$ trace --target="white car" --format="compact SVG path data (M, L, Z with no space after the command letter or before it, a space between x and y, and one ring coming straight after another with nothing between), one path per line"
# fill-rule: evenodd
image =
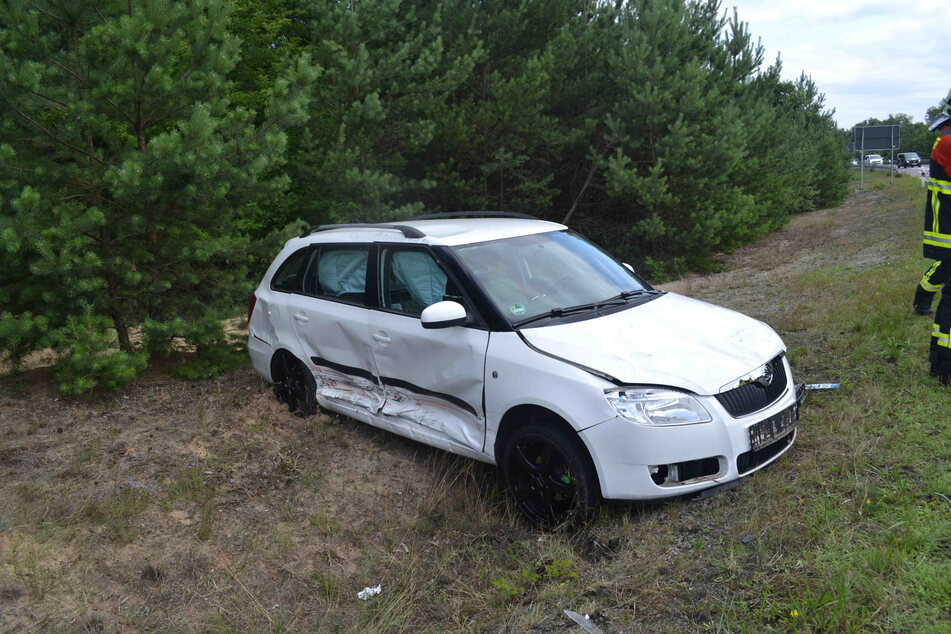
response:
M254 366L291 410L307 415L318 406L448 451L499 465L520 509L533 523L550 526L587 519L602 499L638 500L711 493L771 463L794 444L803 389L795 386L780 337L765 324L727 309L651 288L628 267L562 225L513 214L442 214L394 224L321 226L286 243L249 301L249 351Z
M884 166L884 160L882 156L877 154L869 154L864 157L864 165L867 167L880 166Z

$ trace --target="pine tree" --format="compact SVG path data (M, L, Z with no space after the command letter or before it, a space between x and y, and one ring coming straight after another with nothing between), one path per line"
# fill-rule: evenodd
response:
M46 2L11 2L0 11L0 309L0 348L15 360L29 350L51 346L61 354L58 370L64 389L78 393L99 384L118 388L143 367L148 356L182 342L210 359L225 341L220 318L233 315L244 282L245 241L233 230L237 213L264 193L287 186L275 169L282 163L286 140L282 128L305 119L306 91L318 72L304 58L274 87L265 123L255 127L252 112L229 104L227 75L239 61L239 42L228 30L230 6L213 0L120 2L53 0Z
M433 205L445 210L484 209L523 212L554 219L553 203L558 193L556 180L567 129L557 113L559 83L569 79L555 74L555 61L566 52L553 48L559 36L581 7L576 0L554 0L543 3L515 3L496 0L482 0L476 3L456 2L445 12L451 16L451 30L458 34L455 45L481 51L471 73L437 114L436 136L430 150L429 173L435 184L432 197Z
M398 218L422 211L424 197L435 183L411 161L428 155L437 125L435 117L450 96L469 74L480 51L453 47L453 34L446 29L445 2L394 0L342 3L329 0L286 0L284 14L294 16L281 38L300 42L325 71L314 89L315 114L302 132L292 137L293 161L288 165L297 204L285 222L302 213L311 224L323 221L375 221Z
M720 38L725 23L715 1L685 3L681 0L639 0L625 4L618 21L613 45L607 58L611 94L616 95L609 118L616 147L606 160L605 184L610 214L596 220L618 224L622 230L613 232L613 245L619 252L684 263L715 252L731 241L736 231L755 221L753 200L731 183L730 174L745 156L744 117L733 96L736 81L730 55Z

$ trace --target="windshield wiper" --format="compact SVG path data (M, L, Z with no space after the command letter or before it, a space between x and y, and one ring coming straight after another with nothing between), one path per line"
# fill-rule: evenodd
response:
M614 296L597 303L598 308L607 307L626 304L631 299L647 292L644 290L633 290L631 291L623 291L617 295Z
M597 308L606 308L618 306L626 304L632 299L646 295L654 295L659 291L644 289L639 289L637 290L623 291L617 295L597 303Z
M554 308L544 313L513 323L513 327L518 327L539 321L545 319L555 318L578 314L599 309L600 304L596 303L590 303L564 308Z
M654 290L638 289L639 290L623 291L617 295L602 301L578 305L565 308L554 308L549 311L525 319L512 324L515 328L546 319L551 319L620 306L628 303L631 299L645 295L652 295L659 292Z

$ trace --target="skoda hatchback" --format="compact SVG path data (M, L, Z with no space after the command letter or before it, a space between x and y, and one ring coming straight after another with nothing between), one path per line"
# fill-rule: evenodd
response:
M629 268L565 226L513 214L442 214L394 224L321 226L287 243L267 271L249 303L249 350L255 369L273 384L276 397L303 416L324 408L442 449L499 466L520 510L534 523L551 526L585 520L602 500L643 500L704 493L726 486L774 461L794 443L803 391L794 384L781 339L767 325L727 309L653 289Z

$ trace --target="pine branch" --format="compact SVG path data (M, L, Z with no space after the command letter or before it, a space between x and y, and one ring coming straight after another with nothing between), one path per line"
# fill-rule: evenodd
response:
M104 101L115 109L119 116L123 117L127 121L134 127L136 124L132 117L127 114L123 111L119 105L109 98L105 98Z
M102 246L105 244L102 238L94 235L87 232L84 232L81 234L89 239L93 242L98 244Z
M47 10L38 4L36 3L32 3L33 8L39 12L46 15L56 21L60 22L64 22L66 21L62 18Z
M24 86L18 84L14 84L14 85L39 98L58 105L62 107L59 111L64 112L68 109L68 105L66 103L52 97L35 91L31 89Z
M608 142L603 151L592 157L591 167L584 183L578 194L575 198L571 207L562 221L562 224L567 224L576 210L582 197L590 186L600 161L611 149L614 145L614 142Z
M80 89L84 88L86 84L83 78L72 70L58 61L51 57L47 56L45 59L69 75L74 79L80 84Z
M45 134L51 140L55 143L79 153L102 166L107 165L102 160L85 150L56 137L54 134L21 110L14 107L13 111L22 117L35 128Z
M143 124L145 128L152 127L169 119L188 109L189 107L194 105L193 101L168 112L162 116L154 119L150 118L158 111L158 107L143 119Z
M6 165L6 168L16 172L25 173L35 173L37 170L30 168L14 167L16 166Z
M143 126L150 127L159 123L185 109L190 104L174 110L161 117L153 120L160 108L164 104L163 100L158 100L160 105L147 114L143 119ZM167 94L176 94L175 88L181 85L192 73L195 67L191 67L183 72L181 76L177 79Z

